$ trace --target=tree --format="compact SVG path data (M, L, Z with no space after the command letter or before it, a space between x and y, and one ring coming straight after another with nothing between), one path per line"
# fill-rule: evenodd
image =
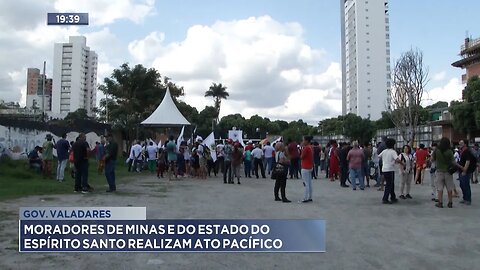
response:
M423 54L421 51L412 49L401 55L400 59L396 61L393 72L392 87L390 94L389 114L393 122L398 129L405 142L412 146L414 142L422 111L421 103L425 87L428 81L428 70L423 63Z
M471 139L471 133L480 127L480 78L477 76L473 76L475 77L470 78L466 86L463 91L464 98L464 102L452 101L450 108L450 112L452 113L454 119L453 123L453 127L458 130L460 130L466 134L467 134L467 139Z
M364 119L357 115L350 113L343 117L343 130L344 130L343 134L351 140L357 140L359 143L364 144L369 143L375 133L375 128L373 122L367 118Z
M230 94L226 91L227 87L223 86L221 83L217 84L216 83L212 83L212 85L208 88L210 89L205 92L205 97L213 97L214 101L214 106L216 110L217 114L217 115L216 119L218 123L218 119L220 112L221 100L223 99L227 99L228 95Z
M183 87L179 87L172 83L168 77L162 77L158 71L153 68L146 68L140 64L132 68L126 63L113 71L110 78L104 78L104 84L98 87L108 97L100 102L101 117L109 122L113 128L122 130L127 136L127 140L130 142L141 134L144 128L139 125L144 120L155 110L162 100L168 87L174 101L181 95L183 95Z
M379 119L375 121L375 127L377 130L382 129L388 129L396 127L394 126L396 125L392 122L389 112L383 112L380 114L383 116Z
M69 112L65 118L64 119L66 122L71 124L72 123L76 121L74 120L88 120L92 119L88 116L86 109L80 108L73 112Z

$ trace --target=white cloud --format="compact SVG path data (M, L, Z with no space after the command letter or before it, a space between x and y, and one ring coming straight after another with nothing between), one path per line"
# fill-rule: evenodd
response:
M451 78L445 86L437 87L433 88L427 91L424 95L424 101L422 105L427 106L435 103L439 101L445 101L449 103L453 100L460 100L462 96L462 91L464 87L461 82L459 78Z
M110 24L120 19L126 19L138 24L143 22L145 17L155 13L155 0L106 0L84 1L60 0L56 0L54 5L56 10L60 12L70 12L89 13L89 25L103 25Z
M437 73L432 76L432 80L435 81L443 81L446 77L446 72L444 71L440 71L442 72Z
M130 53L133 57L136 62L144 64L145 66L149 66L153 63L154 56L161 53L163 48L162 44L165 38L165 33L153 32L141 40L134 40L128 44L128 49Z
M185 101L201 110L206 105L212 105L212 101L204 97L204 93L213 82L221 83L227 87L230 94L229 98L222 102L221 115L240 113L246 117L257 114L274 119L295 120L301 118L313 124L324 118L339 115L341 107L341 72L339 63L326 64L323 59L324 51L312 48L303 42L303 28L297 23L281 23L267 16L231 21L218 21L210 26L196 25L189 28L185 40L164 44L164 35L154 31L142 39L130 42L129 49L132 56L140 61L152 61L154 67L180 85L184 86L186 95ZM328 65L327 71L321 68Z

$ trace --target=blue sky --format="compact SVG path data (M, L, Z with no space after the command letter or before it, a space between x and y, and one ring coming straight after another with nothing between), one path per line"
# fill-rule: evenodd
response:
M165 1L157 0L48 0L44 1L19 0L0 2L0 10L0 48L3 65L0 61L1 99L25 102L26 67L41 67L43 60L47 60L47 74L51 72L51 63L53 59L53 43L67 41L69 35L87 35L87 44L99 54L99 83L123 62L153 66L185 88L186 95L184 100L201 110L206 105L212 105L212 101L204 98L203 93L213 81L226 84L232 96L223 105L221 114L241 113L247 116L256 114L289 120L301 118L312 123L324 118L338 115L340 111L341 78L340 67L340 4L335 0L248 0L244 1L196 0ZM395 60L404 52L415 46L424 52L424 61L431 71L426 104L442 99L449 101L460 97L462 70L452 67L451 63L456 60L467 31L475 38L480 36L477 14L480 9L480 1L470 0L451 1L447 0L389 0L390 15L391 59ZM90 12L90 25L81 27L45 26L46 13L55 11Z

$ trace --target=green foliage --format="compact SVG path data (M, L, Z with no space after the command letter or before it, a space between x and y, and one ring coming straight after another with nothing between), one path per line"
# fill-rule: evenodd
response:
M464 90L464 102L452 101L450 109L454 119L453 124L454 128L463 132L469 134L473 131L480 128L480 80L478 76L474 76L468 81L467 85Z
M172 83L168 77L162 77L158 71L153 68L146 68L139 64L132 68L126 63L113 71L111 77L104 79L104 84L99 86L100 90L107 95L108 99L102 99L100 103L100 115L101 119L106 121L108 111L108 123L112 124L112 128L120 129L127 135L126 139L130 141L141 135L146 133L146 129L139 124L150 115L162 101L168 87L174 101L183 94L183 87L179 87ZM186 106L182 106L185 111L192 110Z
M370 142L375 133L375 127L373 122L367 118L363 119L359 116L350 113L346 115L343 119L344 135L352 140L358 140L361 144Z
M302 139L302 135L298 129L291 127L282 132L281 135L283 138L285 142L290 139L295 141L299 143Z
M380 129L387 129L394 128L395 126L390 117L389 112L384 112L386 111L382 112L382 117L374 122L375 126L375 129L379 130Z
M428 110L435 109L447 108L448 106L448 102L443 101L439 101L435 103L424 108Z
M212 97L214 100L214 106L216 110L217 114L217 121L220 112L221 100L223 99L227 99L229 95L230 94L226 91L227 87L222 85L221 83L217 84L216 83L212 83L212 85L208 88L210 89L205 92L205 97Z
M77 120L90 120L90 118L87 114L87 113L86 109L81 108L73 112L68 113L66 117L63 119L68 123L72 123Z

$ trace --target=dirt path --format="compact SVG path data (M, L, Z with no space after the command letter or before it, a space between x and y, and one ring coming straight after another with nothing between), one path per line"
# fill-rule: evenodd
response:
M469 207L458 204L458 198L454 203L454 209L436 209L430 199L428 185L412 187L413 200L402 201L396 205L380 205L381 193L372 187L364 191L339 188L338 182L332 183L323 179L314 181L314 202L310 204L295 203L303 196L302 181L290 179L287 184L287 195L294 203L287 204L273 201L273 181L269 179L242 179L242 185L227 185L219 178L211 178L207 180L185 179L170 182L147 175L139 175L136 179L118 187L121 192L114 194L105 194L102 187L93 194L50 195L29 197L0 203L0 269L202 269L403 269L432 269L440 264L445 269L475 269L480 260L480 209L476 199L480 196L479 185L472 185L473 204ZM296 218L316 218L325 219L327 223L327 252L306 254L240 253L18 253L18 208L23 206L146 206L148 219L176 218L181 219L209 218L213 219Z

